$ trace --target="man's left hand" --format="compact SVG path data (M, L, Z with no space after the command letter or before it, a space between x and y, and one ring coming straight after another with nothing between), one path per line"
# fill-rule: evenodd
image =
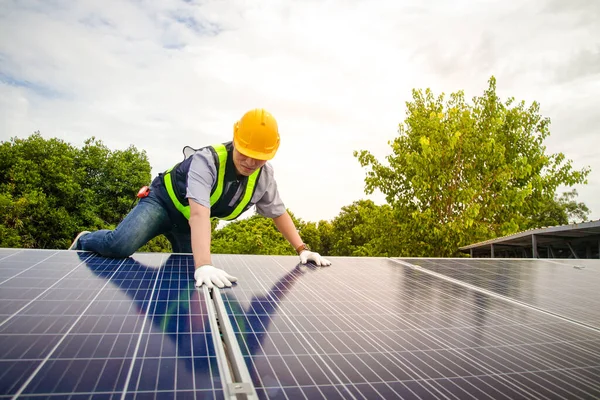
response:
M302 264L306 264L308 261L312 261L318 266L328 266L332 263L318 253L309 251L310 250L305 250L300 253L300 259Z

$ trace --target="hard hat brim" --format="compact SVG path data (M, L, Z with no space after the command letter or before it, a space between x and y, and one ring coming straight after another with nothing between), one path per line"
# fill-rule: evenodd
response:
M245 148L241 145L234 139L234 147L242 154L247 157L265 161L271 160L275 155L277 151L277 148L272 151L268 153L260 152L250 149Z

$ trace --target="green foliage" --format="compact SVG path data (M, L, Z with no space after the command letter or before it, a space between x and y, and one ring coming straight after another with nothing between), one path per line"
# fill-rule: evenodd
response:
M563 225L571 223L587 222L587 217L590 211L584 203L575 201L578 192L574 189L572 191L563 193L560 197L556 196L553 200L546 203L538 215L534 216L533 223L534 226L538 227Z
M93 137L85 141L85 145L78 153L75 161L77 168L76 175L90 200L95 206L96 215L108 224L118 224L131 208L132 202L139 188L150 181L150 173L151 169L145 151L138 151L133 145L125 150L110 151L101 141L96 141Z
M390 241L390 237L398 237L394 223L392 208L388 205L378 206L371 200L359 200L348 206L343 207L339 215L332 220L330 232L330 250L327 254L342 256L387 256L394 253L394 248L398 245L394 241Z
M93 138L87 140L83 148L79 149L59 139L45 139L37 132L25 139L13 138L9 141L0 143L0 247L53 248L67 248L77 233L82 230L94 230L108 227L119 222L129 210L140 186L150 181L150 166L145 153L131 147L124 151L111 151Z
M171 244L167 238L163 235L160 235L150 240L136 252L163 252L168 253L172 252L172 248Z
M556 201L562 208L566 214L568 218L568 223L579 223L588 221L588 216L591 212L589 208L582 202L577 202L575 199L578 195L576 190L574 189L569 192L564 192Z
M389 143L393 153L386 158L388 165L383 164L367 151L353 152L361 165L366 168L365 189L367 194L380 190L394 211L395 230L400 235L393 239L401 243L395 250L396 255L424 256L455 256L459 246L539 226L541 214L555 204L557 187L585 183L590 169L575 170L562 153L547 155L543 141L548 137L550 120L539 115L539 105L535 102L527 108L524 102L516 104L513 97L502 103L496 93L496 79L491 77L488 88L481 97L475 97L472 104L467 104L462 91L452 94L446 103L443 94L436 98L430 90L413 90L413 101L407 103L407 118L399 127L399 136Z
M211 252L217 254L249 254L276 255L295 254L295 251L279 232L276 227L272 219L258 215L254 215L246 219L239 220L229 223L224 227L213 232L211 243Z
M25 234L21 235L20 232L24 225L25 212L29 203L26 197L22 197L15 201L10 194L6 194L0 193L0 247L20 247L29 248L33 247L33 238Z
M319 252L323 252L323 245L321 237L322 233L319 228L319 224L312 222L306 222L308 223L303 223L299 226L297 226L300 235L304 243L306 243L312 251Z
M277 229L272 219L263 217L259 215L254 215L249 218L230 222L221 229L213 230L211 245L211 252L217 254L255 254L278 255L296 255L295 251ZM296 217L291 211L287 210L303 241L314 251L324 254L330 254L333 228L331 223L323 220L318 223L306 222Z
M331 250L333 246L332 242L333 240L333 226L329 221L321 220L316 224L316 228L318 233L318 242L312 248L317 252L323 255L327 255L332 254ZM311 245L310 241L307 241L308 244ZM301 235L302 237L302 230Z

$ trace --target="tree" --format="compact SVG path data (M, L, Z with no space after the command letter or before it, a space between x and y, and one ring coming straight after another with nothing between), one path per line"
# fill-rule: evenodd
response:
M574 199L578 196L576 189L571 190L573 191L568 192L564 192L556 201L562 206L564 211L567 216L567 223L575 223L586 222L591 211L589 209L583 202L578 202Z
M170 253L172 252L172 248L171 244L168 240L164 235L161 235L149 240L146 244L137 250L137 252L157 252Z
M211 252L218 254L256 254L279 255L295 255L295 251L277 229L272 219L255 214L249 218L234 221L227 224L221 229L213 229L211 243ZM291 211L287 210L303 241L314 251L324 254L323 250L329 249L329 236L330 224L326 221L321 221L317 224L313 222L305 222L301 219L296 217Z
M327 254L338 256L386 256L394 254L400 243L389 239L398 237L394 223L393 210L389 205L378 206L372 200L358 200L347 206L342 207L340 214L334 218L331 224L330 250Z
M75 175L76 179L83 189L91 204L95 206L96 217L109 224L118 224L131 208L135 195L141 186L150 183L150 173L151 169L145 151L138 151L133 145L125 150L110 151L102 142L93 137L86 140L83 148L76 153L75 164L77 170Z
M222 228L214 231L211 240L211 252L217 254L251 254L278 255L295 254L294 250L277 229L272 219L257 214L245 219L239 220L229 223Z
M138 188L150 181L150 166L145 152L140 152L133 146L123 151L112 151L93 138L87 140L83 148L79 149L59 139L44 139L38 131L25 139L13 138L0 144L0 246L36 248L67 248L79 231L114 227L129 211Z
M560 197L556 195L553 201L547 202L544 207L538 215L534 217L534 226L537 227L565 225L565 224L572 223L585 222L590 211L584 203L576 201L577 193L576 188L571 191L562 193Z
M550 119L540 116L538 103L534 102L528 107L522 102L516 104L513 97L502 103L496 93L496 79L491 77L488 88L481 97L473 97L473 104L466 104L462 90L451 94L448 101L444 103L444 93L436 98L430 90L413 90L413 100L407 103L407 116L403 124L399 124L399 136L389 143L393 153L385 158L389 165L384 165L366 150L353 152L360 164L367 169L365 188L367 195L379 189L394 210L394 215L401 237L395 239L405 243L400 255L423 256L446 256L457 255L459 246L536 227L539 223L539 215L554 202L558 187L585 183L590 168L574 170L571 162L561 153L547 155L543 143L549 134Z
M332 253L333 229L332 224L328 221L324 220L320 220L316 226L318 233L319 244L314 247L315 251L323 255L333 255ZM306 242L310 245L313 245L308 241Z
M300 226L297 226L300 235L304 243L308 245L311 250L319 253L324 254L323 249L325 245L324 242L325 238L322 238L323 231L321 227L323 223L326 223L326 221L320 221L319 223L311 222L301 223Z

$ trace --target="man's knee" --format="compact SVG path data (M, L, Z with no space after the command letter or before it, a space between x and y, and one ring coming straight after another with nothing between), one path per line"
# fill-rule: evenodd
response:
M103 240L101 252L98 253L103 256L113 258L126 258L132 255L138 248L135 243L131 240L127 240L122 237L117 237L114 233L114 231L107 233Z

